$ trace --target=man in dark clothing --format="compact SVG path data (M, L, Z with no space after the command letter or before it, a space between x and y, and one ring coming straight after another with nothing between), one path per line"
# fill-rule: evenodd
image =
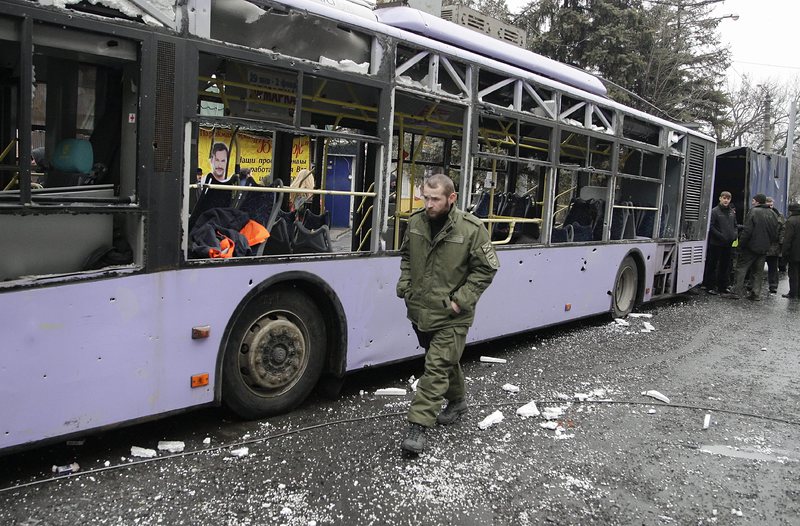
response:
M745 296L745 280L749 269L752 271L752 291L748 299L760 302L760 298L766 254L771 244L778 240L778 221L775 215L766 203L766 196L762 194L756 194L752 201L753 206L745 219L742 232L739 238L739 254L737 262L735 293L731 295L732 300Z
M426 351L425 368L408 413L409 430L400 447L407 452L419 455L426 447L425 431L435 424L449 425L456 422L467 410L464 376L459 363L465 345L468 329L473 324L478 299L491 282L500 265L486 228L474 215L460 211L455 205L456 195L452 180L443 174L434 174L423 183L424 208L411 215L400 250L401 258L401 274L397 286L397 295L405 300L408 315L420 344ZM443 399L448 401L446 408L440 412Z
M766 256L766 260L768 272L769 293L776 293L779 281L778 272L779 260L781 252L781 244L783 243L785 219L781 213L774 208L774 199L768 195L766 202L769 208L775 215L779 225L778 232L778 239L771 244Z
M737 236L737 232L735 210L730 206L731 192L723 191L719 197L719 204L711 210L711 214L706 263L703 284L710 295L720 293L724 294L728 292L732 245Z
M800 203L792 203L788 207L789 216L786 221L782 254L783 259L788 262L789 292L782 297L793 299L800 299Z

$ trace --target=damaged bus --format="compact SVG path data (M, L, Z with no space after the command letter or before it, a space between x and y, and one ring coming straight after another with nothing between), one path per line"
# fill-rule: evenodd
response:
M0 392L0 451L220 403L249 419L291 411L322 381L334 386L349 372L422 354L394 289L399 273L398 246L426 175L442 169L456 181L459 205L484 220L497 247L502 269L480 302L469 342L483 341L606 312L624 316L637 304L683 292L701 281L715 145L711 138L612 101L596 77L409 7L371 8L342 0L191 0L187 2L0 0L0 240L4 254L0 261Z

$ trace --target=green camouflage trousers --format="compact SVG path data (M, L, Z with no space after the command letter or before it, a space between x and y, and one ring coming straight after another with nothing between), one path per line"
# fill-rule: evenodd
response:
M463 371L459 363L465 346L468 327L460 327L443 328L432 333L417 333L422 344L429 336L430 340L426 353L424 373L418 383L416 392L408 413L407 421L432 428L440 411L444 399L451 401L463 399L465 395L465 387Z

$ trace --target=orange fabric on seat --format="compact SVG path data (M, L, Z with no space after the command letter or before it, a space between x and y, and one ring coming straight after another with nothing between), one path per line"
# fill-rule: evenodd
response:
M258 245L270 237L270 234L266 228L258 222L251 220L250 219L246 225L239 232L246 237L250 246Z

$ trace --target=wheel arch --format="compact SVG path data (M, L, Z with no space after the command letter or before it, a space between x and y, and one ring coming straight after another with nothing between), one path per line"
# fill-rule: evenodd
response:
M344 376L346 366L347 348L346 315L337 294L330 285L317 275L304 271L289 271L272 276L254 286L242 299L234 310L225 328L217 354L214 391L215 401L221 403L222 393L223 360L230 335L241 314L253 300L281 287L295 287L309 296L322 312L326 330L326 353L323 374L338 377Z

